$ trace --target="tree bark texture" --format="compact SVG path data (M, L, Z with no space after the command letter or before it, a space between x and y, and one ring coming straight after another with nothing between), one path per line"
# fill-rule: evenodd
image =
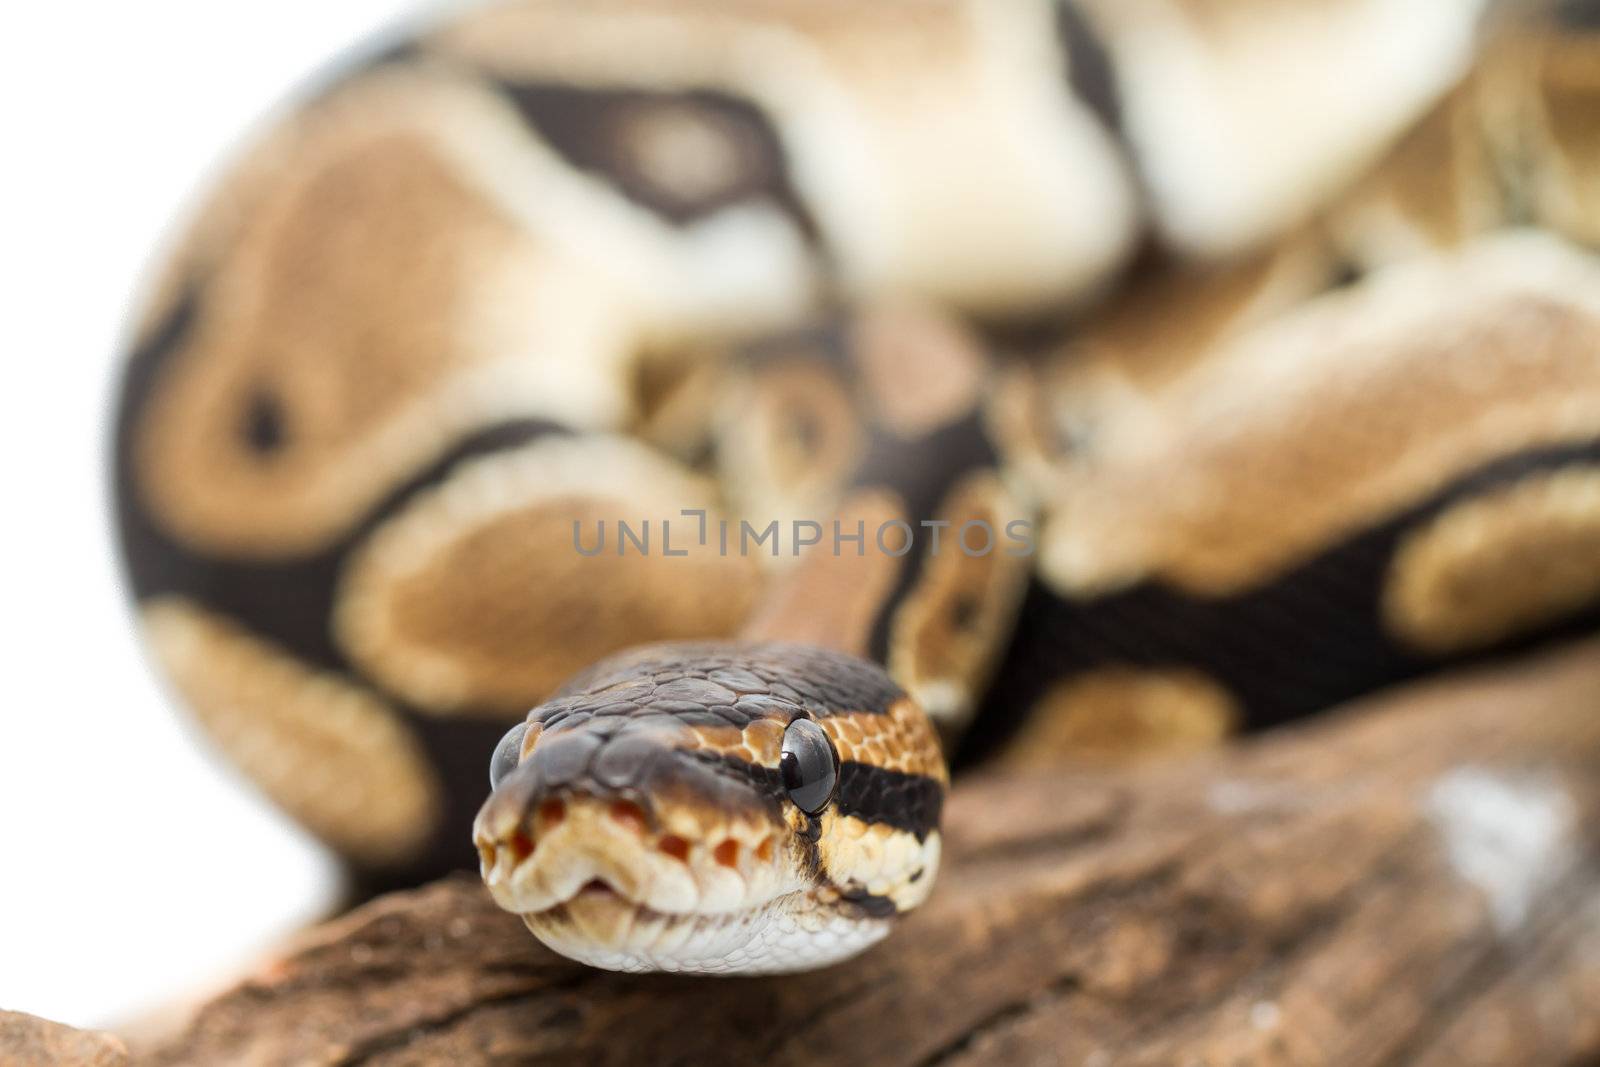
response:
M147 1053L155 1064L685 1063L846 1064L1326 1065L1451 1067L1600 1064L1600 642L1593 641L1395 692L1285 731L1182 762L963 780L948 805L946 861L933 899L867 955L820 973L757 979L628 976L587 969L546 952L467 875L380 899L304 936L240 985L202 1007L184 1033Z

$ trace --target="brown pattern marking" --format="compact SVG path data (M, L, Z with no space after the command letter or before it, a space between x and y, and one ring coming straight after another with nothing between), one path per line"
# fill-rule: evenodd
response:
M1033 555L1013 555L1019 546L1006 535L1006 524L1025 515L994 474L985 471L966 476L949 492L937 518L952 523L942 531L939 553L927 552L915 585L894 612L887 663L891 673L942 725L970 714L1011 634L1011 626L1031 568ZM968 521L987 521L994 538L987 555L970 554L960 548L961 525ZM976 527L968 533L973 553L981 549L985 531Z
M1578 466L1530 477L1454 506L1407 536L1393 559L1383 598L1384 617L1389 630L1411 647L1439 654L1483 647L1577 609L1600 593L1600 467Z
M428 841L439 816L441 787L418 741L397 714L379 698L340 677L310 669L236 625L179 598L158 598L145 606L142 622L158 661L203 727L235 763L291 816L340 853L368 866L403 862Z
M268 558L320 549L409 473L460 434L502 417L587 412L591 376L602 377L613 325L594 326L606 292L560 254L536 241L485 195L464 168L458 142L473 137L493 143L495 112L473 91L413 73L371 75L317 102L263 150L275 163L270 180L251 180L252 201L202 281L193 331L158 377L136 431L135 462L141 490L152 511L190 547ZM590 343L592 366L558 373L527 354L559 350L561 338L583 334ZM560 304L561 327L550 324Z
M733 726L684 726L685 743L678 747L706 752L737 759L754 766L776 769L780 761L785 724L775 719L759 719L741 729Z
M857 762L904 774L925 776L948 784L948 774L939 740L926 715L910 698L903 698L891 705L886 713L841 712L818 720L834 745L840 760Z
M832 507L865 448L866 433L848 388L828 359L800 351L761 364L729 391L719 419L717 462L731 498L758 530L775 517L813 517Z
M1298 304L1325 286L1335 270L1331 250L1313 229L1290 234L1260 254L1213 264L1177 264L1148 276L1111 296L1048 365L1055 400L1068 400L1088 382L1100 379L1125 392L1155 394L1195 368L1208 350Z
M1585 295L1600 276L1589 261L1543 238L1518 236L1477 243L1471 253L1381 273L1357 289L1329 294L1226 347L1172 388L1103 420L1094 436L1057 468L1050 499L1058 502L1041 538L1041 572L1061 591L1082 596L1153 578L1198 595L1221 596L1261 583L1296 560L1388 515L1467 469L1526 448L1591 437L1600 426L1600 315Z
M1098 669L1054 684L1029 712L1020 731L997 758L1002 765L1024 768L1041 768L1076 759L1133 759L1188 751L1217 744L1234 731L1240 719L1238 708L1226 691L1200 673L1181 669L1159 670L1113 667Z
M434 145L425 124L406 117L407 94L384 85L356 86L302 117L280 145L277 181L259 197L205 286L194 332L158 380L136 437L136 463L147 503L176 534L201 547L268 556L319 548L442 442L451 414L435 410L445 383L504 354L473 339L468 326L488 274L537 253L529 238L473 190ZM274 420L280 440L269 448L251 444L247 426L253 418Z
M1070 461L1073 453L1092 443L1104 422L1129 418L1141 405L1152 404L1186 374L1203 366L1209 354L1225 341L1295 305L1326 286L1334 272L1333 250L1322 236L1309 229L1277 243L1268 251L1233 263L1174 266L1149 275L1113 294L1078 331L1042 363L1016 362L1004 368L986 406L987 424L1011 471L1033 490L1048 495L1055 465Z
M873 627L900 572L901 560L872 546L858 555L846 547L835 556L829 526L821 543L808 548L797 565L775 582L776 587L740 635L750 641L786 641L823 646L866 658ZM837 516L843 531L853 531L858 521L866 531L874 531L892 520L906 521L905 507L893 493L870 489L854 495L842 505Z
M696 521L679 517L679 509L706 503L708 489L673 463L618 438L557 438L472 462L415 500L374 534L348 567L336 609L336 634L352 658L377 678L428 711L518 717L578 670L626 647L659 640L721 636L734 632L755 603L761 584L757 561L695 542ZM651 519L650 553L617 555L619 517L639 532L642 519ZM605 551L582 556L573 545L573 523L578 521L583 545L594 548L600 521L605 522ZM674 519L672 549L689 555L665 557L661 520Z

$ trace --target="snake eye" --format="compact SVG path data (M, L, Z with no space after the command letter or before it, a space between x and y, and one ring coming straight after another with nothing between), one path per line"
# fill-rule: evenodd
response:
M491 788L497 788L501 782L519 763L524 740L528 730L528 722L523 722L511 728L498 743L491 758L490 769Z
M782 780L791 800L802 810L810 814L818 813L832 797L838 778L838 766L836 754L824 730L811 719L797 719L789 725L784 734L779 770Z

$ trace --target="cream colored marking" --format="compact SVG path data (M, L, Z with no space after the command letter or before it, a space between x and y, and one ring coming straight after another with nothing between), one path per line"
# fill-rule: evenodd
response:
M1600 594L1600 468L1588 464L1532 476L1456 504L1406 536L1394 555L1384 589L1383 612L1388 628L1410 646L1439 654L1484 646L1557 618L1584 605Z
M1115 68L1124 129L1137 155L1157 227L1183 253L1212 257L1239 251L1299 222L1372 163L1382 150L1460 77L1473 58L1477 21L1488 0L1360 0L1356 2L1263 3L1234 0L1083 0L1084 13L1100 29Z
M822 868L831 881L840 886L856 886L875 896L889 898L902 913L916 907L927 898L938 869L941 850L941 835L934 830L921 842L913 834L882 823L870 823L853 816L842 816L831 810L824 815L819 851Z
M659 826L653 829L633 819L618 819L610 799L565 794L563 817L551 823L540 813L525 821L520 811L490 804L476 821L475 834L490 891L504 908L521 913L541 911L572 899L590 879L601 878L633 903L671 914L738 912L757 906L807 884L796 849L775 848L764 861L758 849L777 833L788 837L786 828L767 819L760 809L734 812L708 811L698 803L675 803L669 795L650 798ZM525 856L506 844L519 830L527 834L533 850ZM716 847L730 841L739 846L732 866L718 860ZM688 848L679 855L662 849L662 841L670 837L680 838Z
M429 49L511 77L534 75L580 86L623 83L647 90L719 89L750 100L772 119L789 164L789 178L815 217L848 293L901 292L970 310L1013 311L1089 291L1129 252L1136 229L1134 196L1112 138L1088 108L1067 93L1047 5L936 0L919 4L913 20L898 6L845 3L673 6L670 10L632 5L499 5L448 25L424 42Z
M752 165L738 131L729 129L726 120L697 106L669 103L639 105L624 116L616 135L631 167L674 200L684 203L710 200L737 183Z
M428 842L438 818L441 788L418 741L397 714L378 698L337 675L313 670L235 624L176 596L149 601L143 611L144 630L159 663L206 730L232 760L278 804L337 851L365 865L402 863Z

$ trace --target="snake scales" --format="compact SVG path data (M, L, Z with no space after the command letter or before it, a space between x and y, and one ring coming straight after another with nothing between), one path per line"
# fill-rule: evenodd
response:
M1399 680L1591 629L1600 621L1600 271L1587 249L1600 240L1600 8L1395 0L811 1L527 0L473 10L420 33L312 91L245 151L176 243L141 315L117 410L116 512L145 635L170 684L228 756L377 890L473 862L472 839L492 892L558 950L603 966L723 971L813 967L862 949L933 884L946 759L1024 764L1185 749L1297 718Z

